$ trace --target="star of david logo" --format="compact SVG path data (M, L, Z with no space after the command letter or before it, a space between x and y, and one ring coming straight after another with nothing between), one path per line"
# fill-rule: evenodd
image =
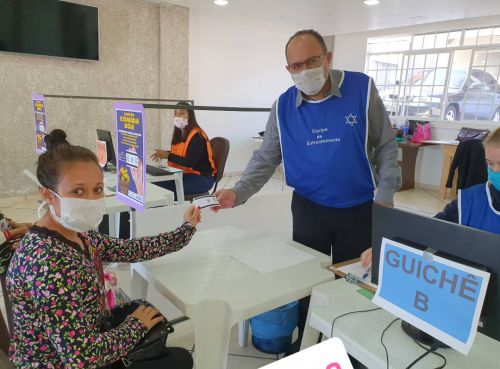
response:
M346 117L346 124L348 124L352 126L352 127L359 122L356 121L357 116L350 113L348 116L344 116Z

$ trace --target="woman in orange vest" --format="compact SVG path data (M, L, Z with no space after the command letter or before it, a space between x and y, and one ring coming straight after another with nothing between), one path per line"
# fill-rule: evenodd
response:
M151 158L156 161L167 158L169 166L184 170L183 177L184 194L187 195L207 192L213 187L215 180L216 168L211 147L210 142L206 134L197 123L194 111L180 108L174 110L174 129L171 144L171 151L157 149ZM155 185L159 186L175 192L175 186L173 181L156 182ZM183 106L189 106L189 103L181 102L176 105Z

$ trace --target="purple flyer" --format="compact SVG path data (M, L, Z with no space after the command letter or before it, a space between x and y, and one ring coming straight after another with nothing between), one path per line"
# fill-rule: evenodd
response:
M47 132L47 127L45 111L44 100L44 96L33 94L32 97L34 109L35 135L35 152L39 155L47 151L46 146L44 139Z
M114 106L116 122L117 141L117 156L116 160L117 172L117 186L116 197L123 202L140 211L144 211L145 190L146 186L145 157L145 127L144 110L143 106L139 104L115 103Z

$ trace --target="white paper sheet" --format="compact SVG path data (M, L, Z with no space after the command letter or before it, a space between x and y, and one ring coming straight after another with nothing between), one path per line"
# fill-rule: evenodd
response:
M203 195L205 196L200 196L193 199L193 204L201 209L209 207L212 207L219 206L219 203L216 197L211 195Z
M371 266L367 268L362 265L361 261L358 262L346 265L336 269L346 274L351 274L357 277L364 283L376 289L377 287L375 284L371 283ZM368 275L364 278L363 277L366 273L368 269Z
M353 369L352 365L347 354L346 348L340 338L335 337L315 345L263 367L260 369L345 369Z
M231 256L242 263L261 273L268 273L298 264L310 260L314 259L314 256L288 245L274 245L270 244L265 246L255 248L242 252L236 253Z

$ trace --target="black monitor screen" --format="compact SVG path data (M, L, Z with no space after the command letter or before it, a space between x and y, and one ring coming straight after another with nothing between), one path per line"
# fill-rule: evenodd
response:
M372 240L373 250L372 273L372 282L378 285L378 277L381 242L383 237L419 248L431 248L438 251L437 255L490 272L490 278L483 308L481 319L482 326L479 327L479 331L495 339L500 341L500 235L471 228L433 218L426 217L374 204L373 209Z
M107 163L112 163L110 164L116 165L115 153L113 143L112 136L110 131L100 129L96 129L98 140L104 141L106 142L107 158Z
M99 60L98 8L55 0L0 0L0 51L14 52L83 59Z

